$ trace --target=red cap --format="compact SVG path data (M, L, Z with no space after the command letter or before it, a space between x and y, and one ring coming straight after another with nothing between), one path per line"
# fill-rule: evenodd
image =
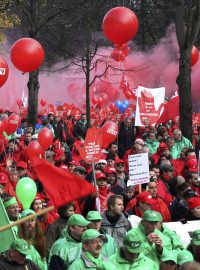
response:
M155 202L152 197L150 193L145 191L140 193L136 196L136 199L141 202L146 203L151 205L155 203Z
M66 171L70 171L68 169L68 166L66 165L61 165L60 168Z
M200 198L198 197L193 197L187 200L189 208L192 209L196 208L196 207L200 206Z
M54 152L54 153L53 157L54 161L58 161L64 154L64 151L61 149L56 149Z
M27 163L23 161L20 161L18 162L16 167L21 167L19 168L27 169Z
M41 200L42 201L43 200L40 194L38 193L37 192L35 199L34 197L34 201L37 200Z
M60 149L61 147L61 141L60 143L59 139L55 140L52 144L52 146L53 146Z
M163 150L163 151L169 149L169 147L163 142L162 141L159 145L159 148Z
M106 167L104 171L106 174L116 174L116 169L112 167Z
M172 130L174 131L175 130L180 128L177 126L172 126Z
M188 169L189 171L194 172L198 172L198 163L197 159L193 157L192 159L189 158L185 163L185 165Z
M125 163L124 160L120 159L117 159L115 162L115 164L123 163L124 164Z
M8 183L9 179L8 181L8 177L6 173L1 172L0 175L0 184Z
M106 179L106 175L104 173L100 172L98 173L96 173L96 179L101 179L102 178Z
M73 160L67 163L70 165L80 166L80 165L77 161Z

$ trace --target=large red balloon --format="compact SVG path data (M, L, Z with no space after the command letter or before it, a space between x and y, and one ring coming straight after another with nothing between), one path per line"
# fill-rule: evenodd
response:
M10 115L8 119L7 125L7 129L8 133L6 132L8 135L15 132L19 126L20 124L20 120L21 120L19 115L13 113L13 114Z
M42 152L42 148L39 142L35 141L32 141L27 147L27 152L30 159L33 157L40 157L40 156Z
M0 55L0 87L2 87L5 83L7 80L9 73L9 68L7 63L3 56Z
M14 66L18 69L23 72L31 72L38 69L42 64L44 60L44 51L42 46L37 40L30 38L24 38L17 40L12 46L10 54L11 60Z
M50 129L46 128L44 128L39 132L38 137L38 141L40 144L44 149L45 150L47 150L52 143L53 141L53 135Z
M121 46L123 44L130 41L132 39L133 39L136 34L138 30L138 21L137 17L133 11L125 7L116 7L108 11L103 20L103 22L102 26L104 34L107 38L107 39L116 44Z
M197 63L199 57L199 53L198 49L194 46L192 47L191 56L190 65L193 66Z
M105 123L101 129L101 132L103 136L103 140L102 138L103 143L102 148L106 149L110 143L111 143L116 140L118 133L118 127L114 122L110 121L109 121Z

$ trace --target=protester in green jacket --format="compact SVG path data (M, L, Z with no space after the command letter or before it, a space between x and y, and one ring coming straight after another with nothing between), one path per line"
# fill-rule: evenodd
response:
M101 233L101 223L102 219L103 219L98 211L89 211L86 217L87 220L91 222L87 227L90 229L94 229ZM106 241L103 246L102 249L102 254L106 256L106 257L110 257L111 256L117 252L117 248L116 244L114 240L114 238L107 234L105 234L105 237Z
M180 154L183 148L187 147L189 148L193 148L193 146L191 142L186 138L183 136L181 130L177 129L176 128L173 132L174 139L175 139L174 145L173 149L174 148L173 158L176 159L180 157ZM176 153L176 157L175 155L174 153Z
M158 230L156 229L158 224L158 222L162 221L162 217L160 213L155 211L150 210L146 210L148 211L145 211L141 221L137 227L131 230L130 229L130 233L137 234L142 243L142 249L145 256L154 261L157 265L157 267L159 267L160 261L160 257L163 251L166 250L172 250L172 246L169 238L162 233Z
M138 238L137 232L129 231L124 238L123 245L117 253L112 256L111 256L109 260L115 265L118 270L127 270L131 269L138 270L155 270L159 269L158 265L155 263L153 261L143 254L142 242L139 237Z
M110 262L109 262L107 258L101 253L103 244L105 237L102 233L101 235L97 230L91 229L87 229L83 234L81 238L83 249L83 251L80 258L76 259L71 265L68 269L71 270L88 270L86 269L93 270L117 270L117 268Z
M80 257L82 249L81 237L85 230L86 230L86 226L91 222L88 221L82 216L78 214L73 214L68 220L67 225L67 229L63 231L63 236L54 243L50 251L49 258L49 270L66 270L74 260Z
M182 250L184 249L183 245L179 237L176 233L177 232L175 232L170 229L161 221L162 222L158 222L158 224L157 229L159 230L166 236L170 239L172 247L172 249L177 251Z
M158 146L159 148L159 143L156 138L155 133L156 132L148 132L147 137L145 143L145 145L147 145L149 149L149 154L151 155L155 153L156 153Z

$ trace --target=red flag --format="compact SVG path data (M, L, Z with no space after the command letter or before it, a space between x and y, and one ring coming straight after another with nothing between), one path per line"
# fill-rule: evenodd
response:
M175 119L178 115L179 117L179 97L177 91L176 91L174 95L166 105L165 104L164 110L162 114L159 119L158 118L157 124L164 123L171 119L171 120L175 121Z
M52 201L55 206L58 207L63 205L69 202L79 199L88 195L92 193L96 192L96 188L85 180L67 171L53 165L47 161L36 157L32 159L32 165L45 189L48 196Z

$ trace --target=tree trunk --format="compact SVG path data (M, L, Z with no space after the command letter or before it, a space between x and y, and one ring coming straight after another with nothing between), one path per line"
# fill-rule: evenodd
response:
M182 132L183 135L187 138L191 140L192 138L192 108L191 87L191 75L190 56L190 52L189 50L182 51L180 55L179 74L177 78L177 82L179 89L179 100L180 100L179 104L180 124L180 128Z
M38 78L39 74L39 69L30 73L29 74L29 80L27 85L28 87L28 91L29 95L28 100L28 123L34 125L37 123L38 117L38 94L40 85L39 82Z

